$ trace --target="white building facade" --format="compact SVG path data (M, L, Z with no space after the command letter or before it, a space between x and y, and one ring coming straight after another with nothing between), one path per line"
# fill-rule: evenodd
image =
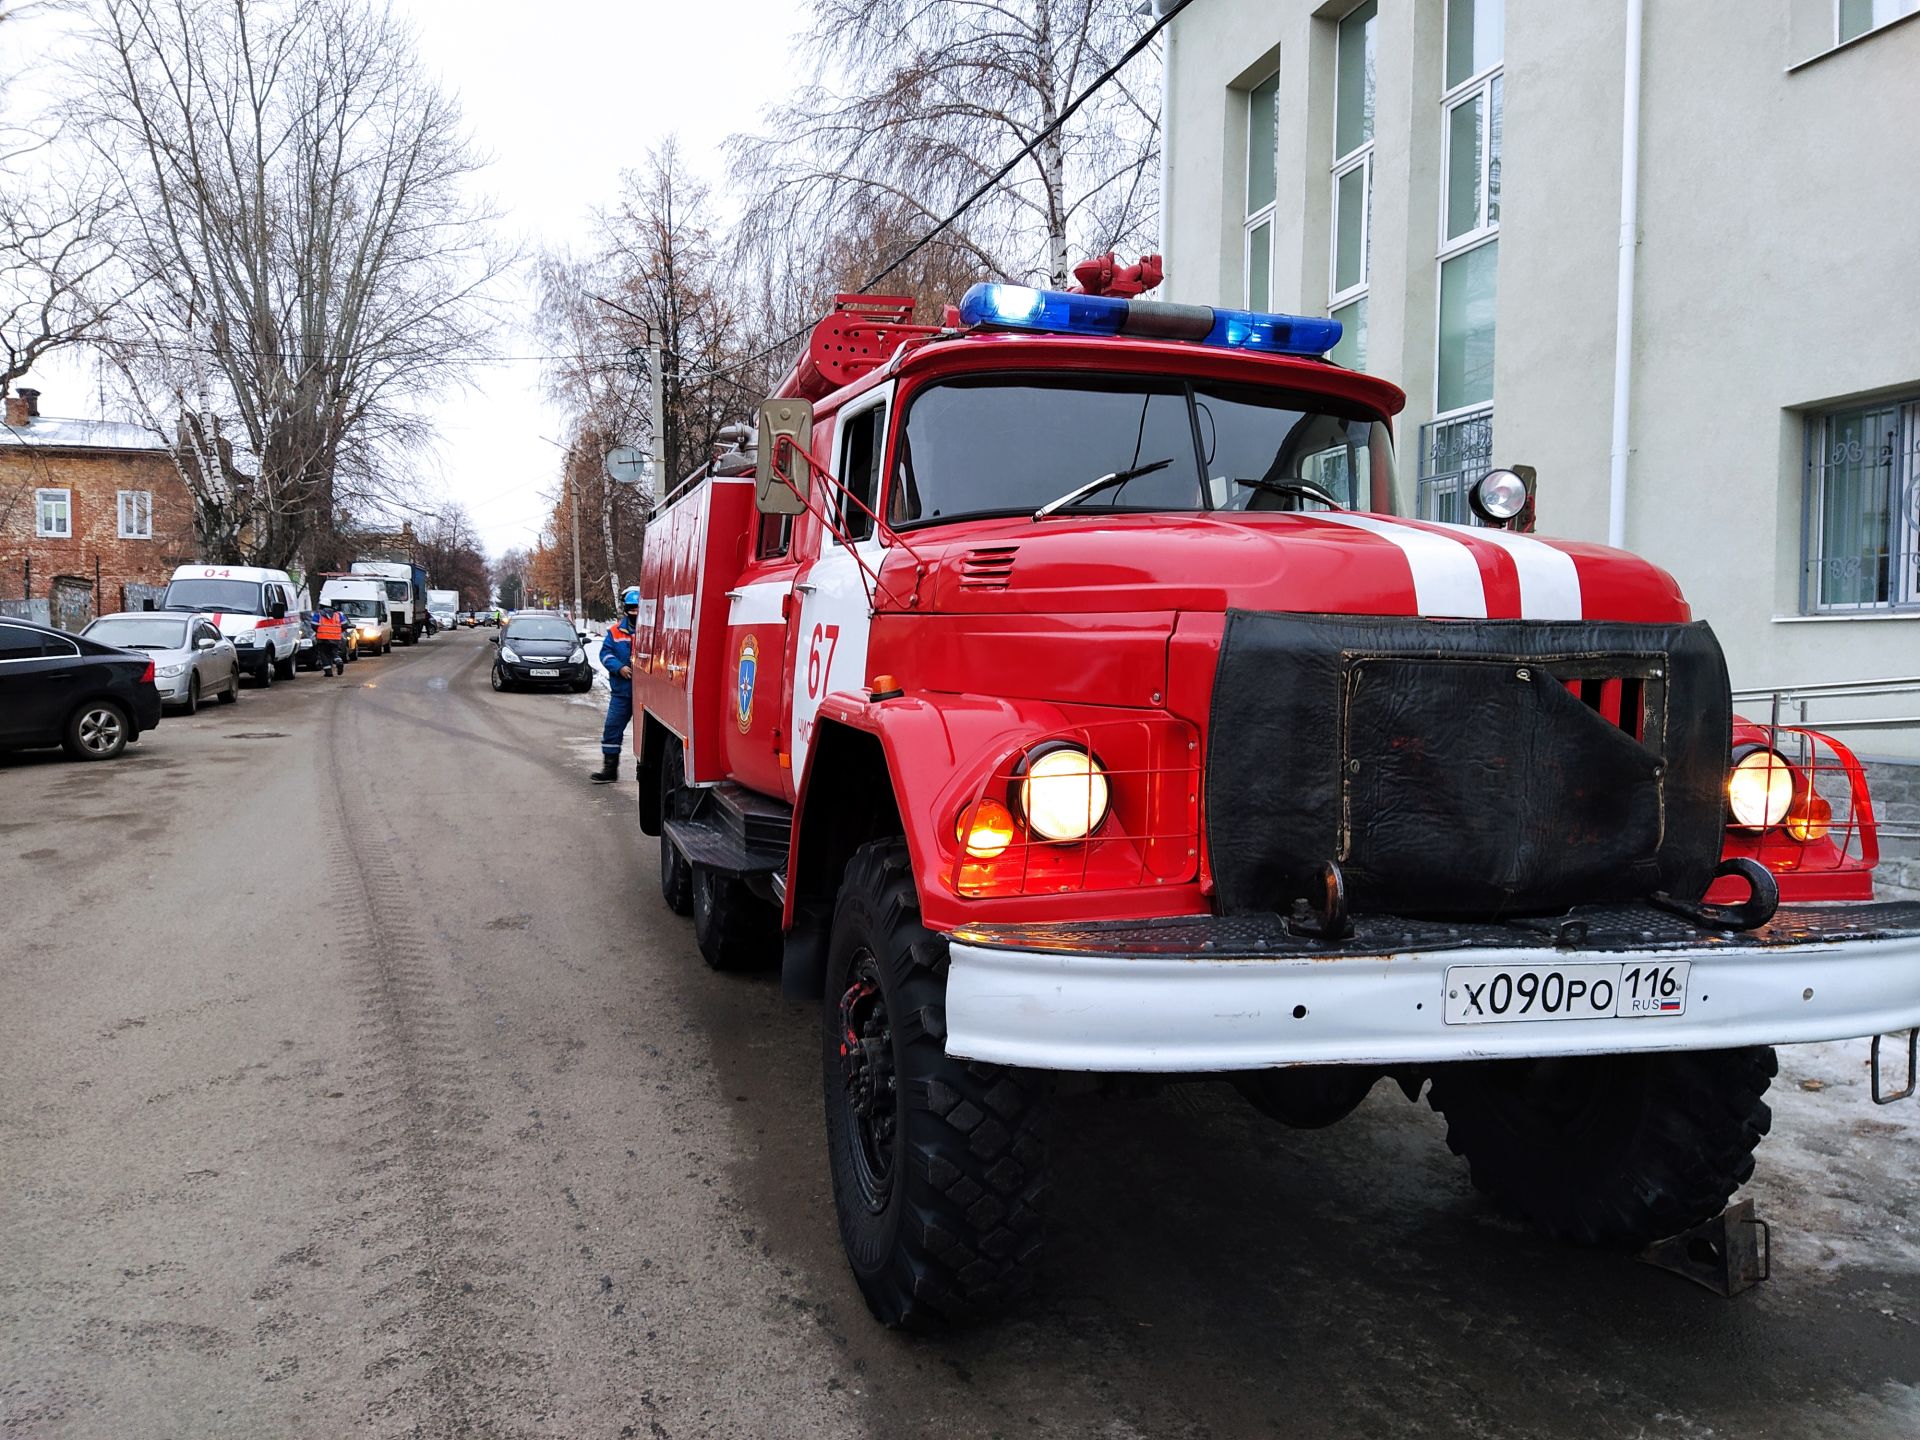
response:
M1398 430L1404 495L1422 516L1464 520L1463 486L1492 463L1536 466L1540 533L1622 542L1672 571L1723 642L1737 687L1920 675L1920 185L1920 0L1645 0L1638 47L1628 44L1635 0L1195 0L1168 27L1165 124L1164 299L1334 315L1347 326L1335 358L1396 381L1410 396ZM1623 178L1634 225L1630 285L1622 287Z

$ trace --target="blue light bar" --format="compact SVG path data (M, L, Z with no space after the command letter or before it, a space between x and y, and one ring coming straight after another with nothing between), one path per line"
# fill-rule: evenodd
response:
M964 324L1006 327L1043 332L1097 336L1129 335L1193 340L1218 347L1307 356L1323 355L1340 341L1343 326L1336 320L1079 294L983 282L970 288L958 308Z

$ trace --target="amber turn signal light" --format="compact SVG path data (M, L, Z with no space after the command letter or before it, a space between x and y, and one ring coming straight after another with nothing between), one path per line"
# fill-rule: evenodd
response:
M1802 842L1812 842L1826 837L1831 830L1832 808L1828 801L1817 795L1810 795L1802 807L1788 818L1786 827L1793 838Z
M1015 837L1013 816L1006 805L994 799L982 799L978 803L963 810L956 819L956 836L969 856L981 859L995 858L1007 849Z

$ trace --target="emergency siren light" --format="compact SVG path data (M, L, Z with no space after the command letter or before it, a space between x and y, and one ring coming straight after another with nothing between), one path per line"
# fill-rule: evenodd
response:
M958 306L962 323L1066 334L1190 340L1213 346L1301 356L1321 356L1339 342L1343 326L1336 320L1065 292L996 283L979 283L970 288Z

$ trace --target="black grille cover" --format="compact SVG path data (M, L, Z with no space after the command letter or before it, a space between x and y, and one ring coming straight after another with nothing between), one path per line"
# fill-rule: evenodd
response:
M1646 625L1613 622L1453 621L1232 611L1228 615L1214 690L1206 776L1207 832L1221 914L1285 911L1326 859L1340 863L1356 913L1499 916L1634 899L1662 889L1687 900L1703 896L1721 854L1731 719L1728 678L1719 645L1705 623ZM1606 717L1569 690L1567 681L1621 680L1629 702L1622 716Z

